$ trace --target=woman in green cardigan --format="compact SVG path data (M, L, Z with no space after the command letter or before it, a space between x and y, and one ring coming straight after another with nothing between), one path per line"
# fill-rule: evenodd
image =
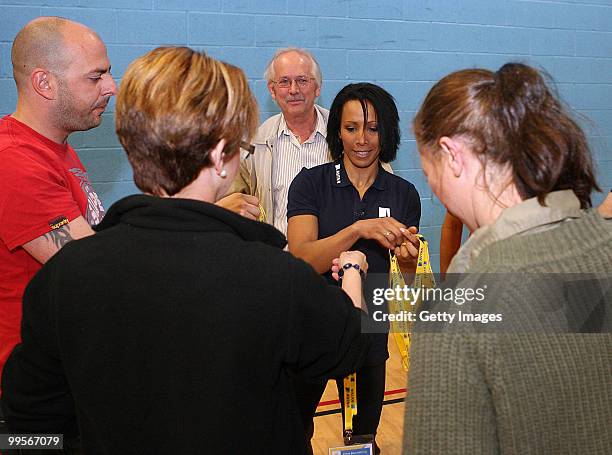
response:
M599 190L586 137L565 106L558 100L538 71L526 65L511 63L494 72L481 69L460 70L445 77L431 89L415 118L413 126L425 174L435 195L472 233L450 264L448 273L463 273L460 283L478 283L493 273L502 274L503 284L483 306L500 310L513 318L512 333L469 334L477 324L462 327L458 322L448 325L445 333L416 333L412 342L404 440L406 454L612 454L612 341L611 318L612 224L591 207L591 192ZM577 289L593 292L597 299L579 295L573 300L567 296ZM558 281L559 287L542 286L552 277ZM496 332L495 324L487 324L487 332ZM584 281L589 284L583 288L573 286Z

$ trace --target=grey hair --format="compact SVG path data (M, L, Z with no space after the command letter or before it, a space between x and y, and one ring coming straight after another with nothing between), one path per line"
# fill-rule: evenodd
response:
M307 58L311 61L312 69L312 77L314 77L319 88L322 84L322 75L320 67L315 57L308 51L302 48L288 47L286 48L278 49L268 64L264 72L263 78L268 82L269 82L275 79L274 69L273 66L275 61L282 55L291 52L295 52Z

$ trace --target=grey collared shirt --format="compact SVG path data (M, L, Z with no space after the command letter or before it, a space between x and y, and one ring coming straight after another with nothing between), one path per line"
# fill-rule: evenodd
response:
M562 221L569 218L579 218L581 214L580 202L572 190L563 190L549 193L545 200L546 206L541 206L536 198L531 198L504 210L494 223L480 228L474 231L468 240L457 253L449 266L447 273L462 273L468 270L471 264L485 247L495 242L517 235L523 234L528 232L533 233L553 228Z

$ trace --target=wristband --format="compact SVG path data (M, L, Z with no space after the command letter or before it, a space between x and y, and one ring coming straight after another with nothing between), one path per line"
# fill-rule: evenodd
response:
M342 278L344 274L345 270L349 270L351 268L358 270L360 274L363 278L365 275L365 273L358 264L346 263L340 269L338 273L339 278Z

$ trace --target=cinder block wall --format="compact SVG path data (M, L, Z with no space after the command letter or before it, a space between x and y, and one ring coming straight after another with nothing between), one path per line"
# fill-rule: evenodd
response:
M421 230L430 239L437 270L439 229L445 210L433 196L421 172L409 123L426 92L437 79L454 70L476 66L497 69L504 61L517 60L543 67L552 75L563 98L572 106L591 120L584 122L596 154L599 181L606 190L612 186L612 0L517 1L503 0L290 0L107 0L100 2L81 0L0 0L0 113L12 113L16 102L16 94L11 72L10 47L16 33L29 20L40 15L59 15L82 22L98 31L108 47L114 75L119 82L127 66L132 59L159 45L189 45L243 68L250 79L260 105L262 120L277 111L267 92L262 76L266 64L276 48L293 45L308 48L316 54L322 66L324 82L320 103L327 108L339 89L351 81L371 81L381 84L395 96L401 113L403 139L401 151L394 165L398 173L415 184L422 198L423 212ZM75 133L70 139L88 168L91 180L107 207L120 197L137 191L132 182L131 171L114 132L112 103L100 127L85 133ZM603 195L596 195L597 204Z

